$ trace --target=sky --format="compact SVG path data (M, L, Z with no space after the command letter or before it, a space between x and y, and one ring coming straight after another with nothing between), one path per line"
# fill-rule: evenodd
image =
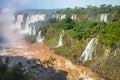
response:
M0 0L0 8L4 8L6 6L11 4L15 6L14 7L18 8L31 9L55 9L62 8L66 8L71 7L69 8L80 7L86 7L87 5L100 6L102 4L112 4L113 6L118 5L120 5L120 0Z

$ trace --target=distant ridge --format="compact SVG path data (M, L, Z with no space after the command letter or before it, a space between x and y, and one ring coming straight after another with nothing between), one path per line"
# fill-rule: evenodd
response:
M55 12L62 10L60 9L27 9L21 10L17 9L16 14L21 14L19 13L28 14L36 14L41 13L46 14L57 13Z

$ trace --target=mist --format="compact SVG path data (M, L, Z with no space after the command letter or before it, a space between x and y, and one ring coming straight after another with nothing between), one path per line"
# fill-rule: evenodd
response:
M2 43L5 42L10 44L11 43L15 43L19 41L21 39L23 39L23 35L19 33L17 27L15 23L15 14L17 9L22 10L22 9L28 2L28 0L20 0L22 1L18 0L12 0L7 2L6 0L6 7L5 5L2 9L1 7L0 14L0 36L3 36L1 37L0 38L1 40L3 40L0 42L0 47ZM6 41L3 41L4 39ZM2 39L1 38L5 38L3 39ZM5 46L5 43L4 44Z

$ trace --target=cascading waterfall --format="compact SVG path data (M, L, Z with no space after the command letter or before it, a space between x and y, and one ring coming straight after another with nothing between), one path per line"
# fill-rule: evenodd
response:
M40 31L37 36L36 41L36 42L41 43L43 43L44 37L42 33L42 31Z
M104 22L107 22L107 14L105 14L104 18Z
M17 16L16 26L18 30L21 30L22 26L23 20L24 15L22 14L18 15Z
M61 15L60 21L61 20L66 18L66 15L65 14Z
M31 25L33 26L30 25L33 24L39 21L45 21L46 19L46 15L44 14L39 14L27 15L27 17L26 17L23 15L19 14L18 16L17 14L17 20L16 24L20 27L22 34L23 33L30 35L35 35L36 34L36 30L38 30L35 28L39 26L33 25L35 26ZM24 28L21 28L22 27L23 17L25 18L24 24Z
M104 19L104 14L101 14L100 19L100 21L103 21Z
M55 47L57 48L63 45L62 41L62 37L63 37L64 32L63 30L60 34L60 39L59 37L58 45Z
M101 14L100 21L107 22L107 14Z
M66 18L66 14L56 14L56 17L55 18L59 20L65 19Z
M23 31L23 33L28 34L29 34L29 30L31 30L29 26L30 22L30 16L28 16L26 20L25 27Z
M36 28L34 24L33 29L33 35L37 34L36 33Z
M90 42L89 42L87 46L78 60L83 62L84 64L85 61L92 60L92 58L93 52L96 56L96 50L98 42L98 39L96 38L92 38Z
M40 21L45 21L45 14L38 14L34 15L29 15L26 22L25 28L25 32L28 33L29 33L29 29L28 29L31 23L34 23ZM33 34L34 36L35 32L34 29L35 31L35 28L31 29L34 30L30 32L34 32L34 34Z
M77 20L77 15L73 14L71 17L72 20Z
M29 29L28 34L31 35L35 35L36 33L36 26L34 24L33 26L29 26Z

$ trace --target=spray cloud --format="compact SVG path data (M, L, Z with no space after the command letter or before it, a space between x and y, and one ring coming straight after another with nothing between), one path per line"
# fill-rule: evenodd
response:
M5 37L7 38L5 39L9 39L7 41L16 43L15 42L18 40L20 40L18 39L23 37L20 35L15 34L18 32L16 31L17 29L16 30L17 27L14 22L15 20L15 15L16 9L22 9L28 2L28 0L12 0L8 2L7 3L5 7L3 7L0 11L0 36L1 34ZM17 7L16 5L17 3Z

